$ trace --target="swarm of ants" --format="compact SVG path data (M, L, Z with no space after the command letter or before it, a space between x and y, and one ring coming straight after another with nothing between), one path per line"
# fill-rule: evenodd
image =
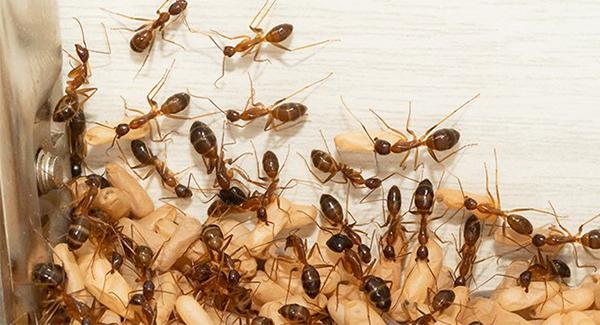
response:
M498 162L496 153L495 196L490 189L487 165L485 196L465 192L460 179L449 172L457 181L458 188L441 188L443 173L438 181L404 176L409 156L413 155L413 170L426 169L425 162L419 163L419 148L424 148L437 166L445 170L448 159L471 145L459 146L461 132L441 125L477 99L479 93L449 113L419 136L409 127L410 113L404 130L395 129L376 113L371 111L393 136L394 140L375 135L357 119L362 133L347 135L346 142L365 143L365 151L377 156L399 154L400 167L385 175L368 175L330 152L322 132L323 146L315 145L312 151L297 153L307 167L307 179L285 179L282 173L288 160L297 156L276 148L234 156L227 149L224 130L220 137L205 117L215 115L226 129L243 128L264 117L264 133L300 127L310 107L290 99L305 90L327 81L331 73L270 104L256 103L254 86L250 77L250 94L243 109L224 109L211 98L181 91L159 102L159 93L169 77L173 63L146 96L148 110L132 109L123 98L125 108L139 115L111 125L95 122L96 126L87 131L84 104L96 94L97 87L90 87L90 53L112 53L88 49L80 20L75 19L82 32L83 44L76 44L64 95L55 105L53 121L65 124L72 176L62 187L71 193L69 228L59 244L49 245L53 259L32 266L30 281L42 291L41 314L28 314L29 321L44 324L390 324L600 324L600 276L591 273L580 286L566 285L572 270L557 254L570 243L578 268L596 270L596 266L580 264L578 247L590 253L600 248L600 229L588 229L595 217L582 224L575 234L563 226L555 209L502 208L498 186ZM276 2L268 0L250 22L251 35L228 36L216 31L202 32L191 28L185 16L189 4L184 0L166 0L157 8L155 18L138 18L105 9L110 15L142 23L132 31L130 46L133 52L146 52L138 73L142 70L156 42L163 41L183 47L165 36L174 21L182 20L189 31L214 43L223 54L222 71L215 84L225 76L225 63L236 54L253 56L254 63L269 61L261 56L261 46L269 44L288 53L332 42L326 40L294 48L283 44L295 29L287 22L263 31L262 23ZM171 133L183 134L186 130L171 130L164 135L157 121L160 117L189 121L189 146L197 156L202 176L173 171L161 154L154 154L152 143L169 143ZM482 241L492 239L515 247L509 254L526 251L529 261L516 261L493 277L503 279L491 295L478 292L490 279L476 278L480 263L497 257L478 254ZM86 165L87 147L107 145L106 151L117 150L120 162L107 162L103 173ZM347 206L351 192L365 192L359 204L373 205L379 216L367 224L359 224ZM286 189L319 188L320 201L306 206L285 199ZM159 207L139 183L155 174L169 195L158 199ZM442 240L435 230L451 221L461 223L461 231L452 242ZM190 117L180 114L196 100L209 102L215 110ZM177 202L199 200L206 210L191 214L178 207ZM554 224L535 229L527 215L541 214ZM458 261L444 261L444 244L456 247ZM255 156L257 175L241 164L243 156ZM337 198L331 189L333 183L347 186L345 199ZM402 207L402 196L410 197L410 205ZM223 47L216 39L220 37L231 43ZM339 151L362 151L338 145ZM198 177L208 180L209 186L200 186ZM369 235L366 225L380 229Z

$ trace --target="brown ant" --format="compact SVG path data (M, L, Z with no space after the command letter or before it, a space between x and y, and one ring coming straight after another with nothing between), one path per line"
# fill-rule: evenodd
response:
M257 119L264 116L268 116L264 131L268 131L272 129L278 131L285 129L280 127L287 123L293 122L305 115L308 110L307 106L301 103L293 102L285 102L290 98L313 86L322 82L329 78L334 73L330 73L326 77L311 83L292 93L276 101L270 105L265 105L259 102L254 102L255 91L252 81L249 75L250 83L250 95L242 112L237 111L232 109L224 110L211 99L205 96L199 96L191 94L192 97L206 99L214 106L225 115L228 122L232 125L242 128L248 125ZM235 123L241 120L248 123L240 125ZM299 122L285 128L292 127L303 122ZM275 126L275 121L282 122Z
M138 17L134 17L119 13L104 8L100 8L109 13L129 19L144 22L141 26L136 29L124 28L114 28L117 29L123 29L135 32L130 41L130 47L134 52L141 53L148 50L141 66L136 74L136 78L141 71L148 59L156 39L156 32L159 31L162 39L167 42L175 45L185 50L183 46L165 37L166 27L182 17L186 26L191 33L203 33L193 30L190 26L184 16L184 12L187 8L187 0L176 0L171 4L166 12L161 12L161 9L171 0L165 0L156 11L158 17L154 19ZM177 17L169 23L170 18Z
M597 267L592 265L580 265L577 250L574 244L579 243L589 254L589 249L594 249L592 250L600 249L600 229L594 229L583 234L583 228L588 224L600 216L599 214L586 221L579 226L578 231L575 235L571 234L568 229L563 226L555 211L554 206L550 203L551 208L553 212L552 212L557 222L557 224L564 233L556 234L558 233L553 233L547 236L540 234L535 234L531 236L531 244L537 248L539 253L543 246L560 246L568 243L573 244L575 256L576 264L579 267L587 267L597 269Z
M486 188L487 194L492 204L487 203L479 203L474 199L465 194L460 179L457 178L458 183L464 198L464 206L466 210L479 212L483 214L491 215L503 218L503 233L505 233L506 223L513 230L519 234L524 235L531 235L533 231L533 226L528 219L513 212L534 211L545 213L547 212L531 208L522 208L507 210L502 210L500 197L498 180L499 176L498 165L498 160L496 151L494 150L495 161L496 165L495 174L495 187L496 197L494 198L489 189L489 180L487 164L484 164L486 183Z
M446 290L439 290L434 296L430 305L431 309L429 313L421 316L412 322L410 324L418 325L422 325L435 324L436 320L433 315L436 313L440 313L447 309L453 304L456 297L455 293L451 290L444 289Z
M65 95L60 98L53 111L53 122L64 122L68 121L79 111L81 111L83 104L93 96L98 88L79 88L83 85L88 83L88 80L91 75L91 69L89 63L89 52L104 54L111 54L110 42L108 42L108 37L105 29L105 34L107 38L108 51L101 51L88 49L82 25L78 18L72 17L78 23L82 35L83 45L75 44L77 58L65 50L69 57L77 62L76 66L68 73L69 80L65 89ZM78 96L83 96L84 98L81 102Z
M373 261L364 272L363 272L360 258L357 253L350 249L346 249L331 270L324 283L326 283L330 275L340 262L341 262L344 269L360 282L360 290L364 292L367 296L369 301L381 312L389 312L391 305L391 294L390 289L386 284L391 281L386 281L379 277L372 275L368 275L376 261ZM342 284L347 284L347 281L342 281L337 284L338 288ZM339 303L339 298L337 300Z
M331 195L327 194L322 194L320 198L320 208L323 215L333 227L332 229L337 230L345 236L337 236L334 234L330 239L331 243L328 242L327 246L334 251L340 253L339 249L347 247L348 245L345 239L349 239L352 244L350 247L357 244L357 249L360 259L363 263L369 263L371 260L371 253L370 249L366 244L362 243L362 237L353 229L356 224L356 222L349 224L347 219L344 216L343 210L341 205L337 199ZM319 226L319 228L328 232L330 231L326 228Z
M412 149L415 149L414 170L418 169L418 151L420 146L426 146L429 154L436 162L441 163L450 157L472 144L465 145L447 155L441 159L436 156L435 151L445 151L453 148L458 142L460 138L460 134L457 130L449 128L445 128L434 131L438 126L444 122L461 109L480 96L477 94L456 109L451 112L442 119L427 130L421 137L417 137L416 133L409 128L411 112L411 104L409 101L409 112L406 125L406 130L412 137L411 141L403 132L391 127L376 113L371 108L370 110L385 127L401 137L402 138L393 144L384 139L372 138L363 123L352 114L342 99L342 103L344 106L359 123L373 144L375 153L381 155L387 155L391 153L406 153L399 166L403 166L405 162L408 158Z
M155 167L149 171L146 175L140 178L143 180L147 179L155 170L160 176L162 183L173 190L178 198L188 198L192 197L193 193L191 188L182 184L177 180L176 175L168 167L165 162L152 153L152 152L142 140L133 140L131 143L131 149L133 154L140 164L135 166L129 166L133 169L149 166ZM190 174L190 180L194 178L193 174Z
M387 205L388 215L385 222L381 227L389 226L381 239L382 251L384 258L395 262L397 257L406 255L404 251L408 248L408 241L406 237L407 230L402 223L400 212L401 208L401 193L399 188L395 184L389 189L386 201ZM402 243L401 248L401 252L396 252L395 246L398 240Z
M322 131L320 131L321 136L325 145L327 152L317 149L313 149L310 155L313 166L323 173L327 173L330 175L324 179L322 179L313 172L305 158L302 155L298 154L304 161L310 173L320 182L324 184L333 179L340 172L344 180L341 184L349 183L356 188L363 186L371 190L367 195L361 199L361 203L376 189L380 187L384 181L396 174L405 177L397 173L393 173L382 179L375 177L371 177L366 179L362 176L362 172L351 167L345 163L337 162L329 150Z
M175 94L166 99L164 103L159 107L154 98L165 83L171 70L174 60L170 68L168 68L157 84L149 91L146 97L151 110L148 113L144 114L140 111L128 108L124 99L126 110L133 110L143 115L135 118L128 123L122 123L113 128L109 126L98 123L101 126L115 130L115 136L108 150L112 148L117 140L129 133L130 130L140 128L156 118L163 115L170 118L177 119L182 119L186 120L193 119L214 114L214 113L203 114L193 117L184 117L173 115L182 111L188 107L190 102L190 96L186 93L183 92ZM158 132L160 136L160 129L157 123ZM158 141L164 140L164 136L163 139L157 140Z
M297 259L303 266L301 273L301 280L304 291L309 297L313 299L317 297L321 289L321 280L317 268L332 267L328 265L311 265L308 261L309 257L313 254L315 247L318 251L318 246L314 244L307 256L305 242L295 234L291 234L286 237L285 249L292 247ZM298 269L294 267L291 270L289 280L291 284L292 273ZM289 283L288 285L288 293L289 291Z
M222 48L214 39L212 36L208 35L209 37L217 47L223 53L222 70L221 76L215 80L214 84L217 86L218 81L224 77L225 73L225 64L226 58L233 57L236 53L240 53L243 57L254 52L254 56L253 60L256 62L270 62L270 59L257 59L263 43L268 43L283 50L290 52L316 46L330 42L331 40L327 40L291 49L279 43L285 40L290 36L293 30L293 25L285 23L275 26L265 34L263 29L259 27L262 22L277 1L275 0L268 6L269 0L267 0L263 6L255 16L249 25L250 30L255 34L253 37L248 35L242 35L233 37L227 36L214 30L210 30L223 38L230 40L243 39L234 46L226 46ZM260 17L263 10L264 14Z
M475 263L476 255L482 227L481 223L475 215L471 214L465 222L463 233L464 242L459 252L460 260L457 266L458 274L454 281L454 286L467 286L469 280L472 276L472 270Z

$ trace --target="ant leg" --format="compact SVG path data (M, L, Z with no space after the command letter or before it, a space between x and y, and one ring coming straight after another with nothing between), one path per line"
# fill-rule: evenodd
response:
M153 19L138 17L129 16L124 14L109 10L110 9L103 8L99 8L102 10L109 13L132 20L146 22L151 22L155 21Z
M244 39L251 39L251 37L247 35L230 36L228 36L219 32L214 30L210 30L210 32L212 32L223 38L230 39L228 40Z
M428 137L431 132L441 124L447 120L456 113L463 108L469 104L480 96L479 92L478 94L477 94L473 97L448 114L443 118L427 130L425 133L419 140L422 141Z
M326 76L325 77L306 85L303 87L280 99L273 103L272 107L276 106L281 103L300 93L305 90L309 88L326 80L333 75L333 71Z
M271 123L270 127L265 126L264 132L265 131L270 131L271 129L275 132L283 131L284 130L295 127L300 124L307 122L306 118L305 120L302 120L296 123L290 124L284 127L282 127L283 125L288 124L289 120L288 122L280 122L282 123L276 125L273 123Z
M475 146L478 144L468 144L463 146L462 146L441 159L438 159L434 152L434 150L430 148L428 148L428 152L430 155L436 162L441 164L444 161L452 156L456 154L460 151L468 147Z
M154 45L154 42L151 42L151 43L146 54L142 63L140 67L136 73L133 79L136 79L138 75L139 75L146 63L151 53L152 49Z
M278 0L274 0L268 8L267 7L269 0L266 0L265 4L260 9L252 20L249 25L249 29L250 29L255 32L260 31L262 30L259 27L262 22L264 19L268 14L277 1ZM258 19L258 22L256 21L259 17L264 10L264 13L260 19ZM266 10L264 9L267 8Z
M256 62L260 63L267 62L270 64L271 64L271 62L268 58L262 59L258 59L258 57L260 53L262 47L261 44L258 44L256 47L256 51L253 58L253 61Z
M318 42L309 44L295 48L289 48L278 43L270 42L270 44L283 50L290 52L304 49L321 45L327 43L336 41L340 41L336 39L329 39L322 41Z
M406 135L401 131L397 129L392 127L377 113L372 109L369 109L369 110L386 128L398 135L404 140L406 141L408 139Z
M160 34L162 39L167 42L177 46L184 50L185 50L185 47L178 43L165 37L165 29L163 29Z

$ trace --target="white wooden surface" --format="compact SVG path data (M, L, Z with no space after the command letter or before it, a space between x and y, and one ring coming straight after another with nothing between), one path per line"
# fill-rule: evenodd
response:
M500 186L504 207L547 207L548 199L554 203L561 214L570 216L563 222L575 231L579 223L600 211L598 202L600 125L600 35L597 30L600 13L600 3L585 1L465 1L451 5L444 1L425 1L418 4L407 1L364 0L292 1L280 0L263 24L266 28L285 21L295 26L293 39L288 44L293 47L330 38L342 40L322 47L291 53L265 47L264 55L273 63L255 64L248 58L231 60L221 89L215 89L212 84L220 72L221 55L209 39L199 34L190 34L183 25L174 26L167 35L187 48L185 52L159 39L140 77L132 79L143 57L130 51L128 47L130 32L109 30L113 54L108 57L92 53L91 61L94 71L91 83L101 89L85 108L89 120L107 122L122 118L122 95L134 106L146 108L145 95L174 58L175 66L167 83L158 96L159 101L188 87L195 93L210 96L222 106L241 108L249 94L247 72L254 78L258 100L269 103L333 71L333 77L324 84L295 98L309 106L308 122L299 127L279 133L263 133L261 122L244 130L228 130L225 137L237 140L237 145L227 148L231 154L250 150L249 140L255 141L260 155L267 147L283 158L289 145L291 153L282 179L311 177L296 152L307 156L312 148L324 148L318 130L323 130L333 150L333 135L359 127L343 110L339 99L341 95L365 124L376 127L376 121L366 108L372 108L384 115L389 123L402 128L406 120L408 101L413 103L413 128L420 134L449 111L477 93L482 96L445 124L460 129L463 144L478 143L447 164L448 169L461 178L467 190L484 193L483 162L493 165L493 148L498 150L500 162ZM152 17L160 1L130 0L126 1L62 0L60 8L64 47L72 52L74 42L80 42L79 30L71 17L76 16L84 23L89 47L105 48L101 25L137 27L139 23L108 15L98 8L103 7L134 16ZM198 30L215 29L230 35L248 33L248 23L263 3L259 1L192 1L188 7L187 20ZM168 147L168 163L175 171L200 163L188 142L189 123L162 119L162 129L177 128L180 133ZM338 185L321 189L304 187L289 191L286 195L294 200L317 204L318 195L324 191L337 193L342 200L346 187ZM362 220L381 218L379 205L351 205L351 211ZM349 161L371 174L375 165L371 155ZM105 159L104 148L91 149L92 166L98 168ZM201 218L206 206L196 199L184 208ZM480 283L496 272L494 263L490 267L478 267L477 278ZM155 199L166 195L155 178L147 185ZM396 179L395 183L402 185L406 208L414 184ZM196 99L188 114L193 115L213 108ZM381 169L388 169L398 164L396 158L379 161ZM427 174L437 182L440 168L426 157L427 167L434 167L435 175ZM487 243L479 256L497 254L492 244ZM251 173L255 173L255 163L251 157L243 162ZM203 167L192 169L197 177L207 181ZM219 133L222 116L216 115L212 125ZM440 231L441 236L449 239L448 232L456 229L452 225ZM532 216L538 225L550 221L547 217ZM357 192L351 196L355 202L362 196ZM456 182L450 178L445 185L456 186ZM157 146L156 151L162 152L165 147ZM573 270L581 277L583 270Z

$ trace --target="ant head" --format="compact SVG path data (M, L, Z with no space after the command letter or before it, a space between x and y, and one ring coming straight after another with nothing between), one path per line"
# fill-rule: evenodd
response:
M117 136L117 138L119 138L125 135L129 132L129 125L126 123L121 123L116 126L115 132Z
M474 210L476 209L478 205L477 201L472 198L468 197L465 197L464 201L464 205L467 210Z
M268 218L266 210L264 207L261 207L257 210L256 215L258 220L266 223L268 222ZM286 245L287 247L287 244Z
M532 244L537 247L541 247L545 245L546 238L544 235L540 234L535 234L532 238Z
M227 110L225 113L226 117L229 122L236 122L240 120L240 113L234 110Z
M35 265L32 271L32 282L35 284L44 285L48 285L53 287L60 286L64 284L67 278L66 272L63 267L57 264L51 263L41 263Z
M193 196L193 194L191 190L187 187L181 184L179 184L174 188L177 197L180 198L189 198Z
M171 4L168 10L168 13L173 16L174 16L181 14L187 7L187 3L188 4L186 0L178 0Z
M383 254L385 258L389 260L394 261L396 260L396 255L394 247L390 245L386 245L383 249Z
M374 139L375 143L374 148L376 153L380 155L387 155L391 153L391 143L386 140L376 138Z
M80 163L76 163L72 162L71 165L71 173L72 177L77 177L81 175L83 171L82 165Z
M236 52L234 47L230 46L225 46L223 49L223 54L228 57L232 57Z
M75 44L76 53L77 55L83 63L87 62L89 59L89 52L87 48L79 44Z
M327 240L326 244L329 249L335 252L340 253L347 249L351 249L353 245L353 243L346 235L339 233L338 234L334 234L332 237Z
M132 295L130 299L129 304L137 306L141 306L145 301L145 298L142 293L137 293L133 295Z
M376 177L372 177L365 180L365 186L370 189L375 189L380 187L382 183L381 179L380 179Z

